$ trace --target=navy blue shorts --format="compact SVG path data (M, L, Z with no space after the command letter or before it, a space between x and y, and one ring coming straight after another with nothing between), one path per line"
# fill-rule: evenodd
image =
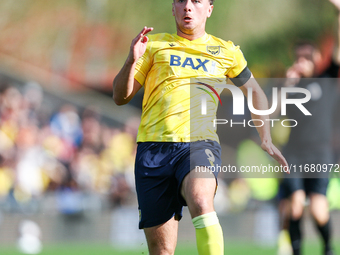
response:
M180 193L181 185L184 178L187 174L197 166L221 166L221 148L217 141L201 141L186 143L160 142L144 142L138 144L135 166L135 178L140 217L139 226L140 229L156 226L166 222L174 216L179 220L182 218L182 207L187 205ZM216 170L214 173L216 179L218 173Z
M326 195L329 179L327 178L285 178L282 183L281 185L282 193L282 199L290 197L295 191L300 190L304 190L307 196L308 194L315 193L325 195Z
M314 155L314 158L310 156L304 155L304 152L299 153L286 153L285 156L289 164L296 166L295 171L293 167L290 175L284 174L285 178L284 178L280 188L281 196L282 199L290 197L295 191L300 190L304 190L307 195L314 193L325 195L327 191L329 180L329 168L327 172L309 172L311 171L305 172L300 170L300 166L304 167L306 165L311 166L312 164L317 165L330 164L333 162L331 153L326 150L322 154Z

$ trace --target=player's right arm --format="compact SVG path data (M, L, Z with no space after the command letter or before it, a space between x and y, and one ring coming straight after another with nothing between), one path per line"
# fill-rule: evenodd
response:
M124 65L113 81L113 96L114 102L118 105L123 105L128 103L139 90L142 86L134 77L135 70L137 62L141 56L145 53L148 40L146 34L153 30L153 28L144 27L141 32L137 36L137 37L133 39L130 47L130 51L126 61Z

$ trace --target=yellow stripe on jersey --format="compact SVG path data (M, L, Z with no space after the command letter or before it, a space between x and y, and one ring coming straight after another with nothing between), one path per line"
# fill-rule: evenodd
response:
M218 141L215 128L213 128L212 122L216 115L217 105L213 100L207 100L208 108L207 115L201 115L200 110L201 95L206 93L202 90L198 89L192 94L194 83L190 84L190 79L205 78L213 88L216 83L225 83L225 77L235 78L246 68L247 63L240 49L231 42L223 40L207 34L198 39L191 41L174 34L163 33L148 36L149 40L145 54L138 61L135 72L135 78L144 88L143 108L141 122L138 132L137 142L153 141L158 142L188 142L208 139ZM216 89L219 94L223 89Z

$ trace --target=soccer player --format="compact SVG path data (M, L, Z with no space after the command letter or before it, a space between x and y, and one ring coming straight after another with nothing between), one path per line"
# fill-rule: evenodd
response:
M327 68L322 74L316 74L316 64L321 58L320 52L315 48L313 44L305 42L298 44L295 48L295 53L296 59L292 66L287 70L287 78L296 82L286 84L290 86L294 86L308 89L311 94L311 100L303 105L311 112L312 116L305 116L295 107L287 106L287 113L290 118L295 119L298 123L297 127L292 128L289 140L284 150L284 154L290 164L310 168L314 163L314 166L333 163L331 142L332 130L332 119L336 101L337 89L336 82L331 79L320 79L323 78L334 78L338 77L340 61L340 46L339 42L340 34L340 30L338 25L337 42L332 59ZM301 254L302 234L300 224L303 214L306 197L308 195L310 202L310 212L315 221L318 230L324 242L324 254L329 255L333 254L331 243L330 219L329 210L326 194L328 182L328 178L324 175L317 178L293 178L294 172L290 177L283 180L283 187L289 198L290 204L290 214L289 231L294 255ZM339 12L340 10L340 0L330 0ZM290 98L298 98L298 93L290 96ZM340 21L340 15L338 15L338 24ZM307 177L318 177L316 176L304 176Z
M221 164L221 149L215 129L212 124L217 106L210 101L206 103L215 108L202 117L203 121L191 125L190 110L190 78L208 78L214 80L222 77L231 79L245 93L248 88L252 88L255 109L268 109L267 100L262 90L252 76L241 50L231 42L217 38L205 32L205 25L213 10L213 0L174 0L172 11L176 22L177 34L164 33L146 36L153 28L144 27L132 42L127 60L113 82L113 97L116 104L121 105L128 103L141 87L144 86L144 93L141 122L138 132L137 140L138 144L135 167L136 186L140 216L139 228L144 229L150 254L174 254L177 240L178 223L180 219L183 206L188 206L196 232L197 248L200 255L224 255L223 233L212 203L217 186L215 173L208 172L208 178L194 178L193 174L197 169L197 165L204 173L204 168L213 165ZM279 151L272 143L269 124L257 128L262 142L261 147L282 165L287 166L287 162ZM268 116L253 116L253 118L265 120Z

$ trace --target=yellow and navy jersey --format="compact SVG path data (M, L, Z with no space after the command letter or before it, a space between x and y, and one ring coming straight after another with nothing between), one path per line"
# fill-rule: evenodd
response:
M203 84L197 83L201 78L213 88L218 83L226 83L226 78L246 77L245 81L250 78L250 72L247 67L247 63L239 47L234 45L231 41L225 41L208 34L198 39L191 41L174 34L161 33L161 34L150 35L145 54L138 60L135 71L135 78L144 88L141 123L138 131L137 142L189 142L201 140L212 140L219 141L216 131L212 124L216 114L218 100L208 97L208 110L206 115L201 115L201 96L206 92L202 89L197 89ZM222 88L215 88L218 94L222 93ZM244 84L233 82L239 86Z

